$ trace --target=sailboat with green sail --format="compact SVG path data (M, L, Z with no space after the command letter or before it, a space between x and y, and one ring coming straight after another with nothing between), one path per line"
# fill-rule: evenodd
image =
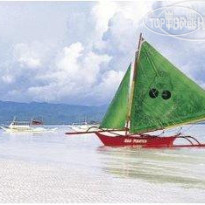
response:
M205 120L205 91L199 86L184 74L162 55L142 37L142 33L140 35L137 52L136 51L134 66L130 64L108 109L100 125L100 130L95 133L103 143L105 146L135 146L148 148L177 147L205 147L205 144L200 143L197 139L191 136L182 136L179 132L175 135L171 136L162 137L158 135L147 134L157 130L165 130L169 128L178 126L190 123L194 123ZM185 145L174 145L174 141L180 138L185 139L188 143Z

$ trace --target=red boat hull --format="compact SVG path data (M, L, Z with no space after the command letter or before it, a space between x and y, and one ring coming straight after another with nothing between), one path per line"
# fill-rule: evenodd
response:
M190 147L197 148L205 148L205 143L201 143L194 137L187 135L184 136L179 134L171 136L163 137L150 135L146 134L134 135L119 134L115 132L121 131L123 130L112 130L106 131L100 130L102 131L92 132L68 132L65 134L70 135L75 135L90 134L95 133L105 146L119 147L120 146L129 146L143 148L192 148ZM175 139L176 140L179 139L184 140L185 144L174 144Z
M169 148L173 147L173 144L174 140L179 136L160 137L156 136L144 135L135 136L129 135L122 135L110 136L100 133L97 132L96 134L105 146L133 146L143 148Z

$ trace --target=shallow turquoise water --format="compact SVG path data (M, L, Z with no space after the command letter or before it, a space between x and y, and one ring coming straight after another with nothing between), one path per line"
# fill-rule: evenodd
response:
M104 147L95 135L85 136L67 136L63 133L68 130L66 126L59 126L55 133L33 134L11 134L0 131L0 201L5 202L205 202L205 149L165 149L161 150L151 149L116 148ZM182 130L186 134L190 134L198 137L201 141L205 141L205 125L196 125L191 127L186 125Z

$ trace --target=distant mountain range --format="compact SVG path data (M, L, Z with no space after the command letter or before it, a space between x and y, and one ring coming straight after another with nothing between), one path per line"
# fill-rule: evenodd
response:
M14 116L16 116L17 120L22 121L28 121L32 118L43 118L44 123L48 125L56 125L71 124L74 122L81 122L85 120L89 122L92 121L100 122L105 114L108 105L98 106L87 106L75 105L63 104L41 103L36 102L26 103L22 103L7 101L0 101L0 124L8 124L12 121ZM200 124L205 124L205 122L201 122Z
M53 125L70 124L74 122L81 122L85 120L90 121L101 121L104 114L107 108L107 105L101 106L88 106L74 105L62 104L40 103L36 102L26 103L22 103L6 101L5 102L1 101L0 102L0 124L6 124L10 123L13 119L14 116L16 116L17 120L21 121L30 120L31 118L38 117L42 117L45 124Z

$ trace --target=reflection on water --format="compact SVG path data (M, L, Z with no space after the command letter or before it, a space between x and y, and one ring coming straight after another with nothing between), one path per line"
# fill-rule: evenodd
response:
M146 180L146 181L158 183L169 183L180 184L181 186L192 187L196 187L205 189L205 152L201 149L197 150L195 149L190 151L190 149L176 150L169 150L165 149L163 150L151 149L147 150L143 149L121 148L115 148L101 147L98 149L98 153L102 162L103 171L114 176L114 177L129 178Z

